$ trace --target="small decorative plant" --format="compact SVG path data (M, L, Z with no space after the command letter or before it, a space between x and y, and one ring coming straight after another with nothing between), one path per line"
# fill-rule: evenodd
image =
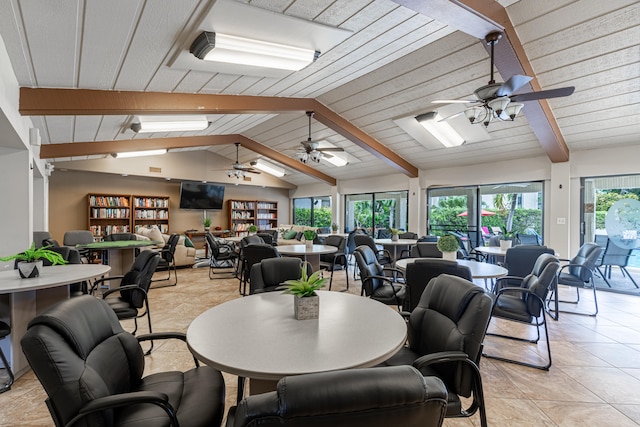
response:
M394 228L389 228L388 231L392 234L390 235L396 236L400 234L402 232L398 229Z
M456 252L459 247L459 243L457 237L450 235L446 235L439 238L437 242L437 248L442 252Z
M205 217L203 221L204 226L205 228L209 228L211 224L211 219L209 217Z
M301 275L300 279L290 280L285 281L284 285L286 288L283 293L286 294L291 294L297 297L301 298L313 296L315 295L315 291L325 286L324 283L327 279L320 277L321 271L319 270L310 275L307 275L308 263L306 260L302 265Z
M313 230L305 230L304 232L303 230L303 235L306 241L313 241L317 236L316 232Z
M334 222L334 223L331 224L331 228L333 232L337 232L338 228L338 224Z
M514 232L508 231L505 227L501 227L502 231L501 235L500 236L500 240L510 240L514 238L515 236Z
M23 252L13 255L0 258L0 261L9 261L14 259L19 261L30 262L35 262L41 260L48 260L52 265L61 264L67 264L67 262L60 253L47 249L51 246L42 247L35 249L35 243L32 243L31 247Z
M258 231L258 227L255 225L253 224L249 226L248 231L251 233L256 233Z

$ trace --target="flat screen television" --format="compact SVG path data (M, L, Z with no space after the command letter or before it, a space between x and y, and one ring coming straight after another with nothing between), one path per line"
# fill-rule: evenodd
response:
M223 205L225 186L221 185L207 183L193 182L181 182L180 199L180 203L179 207L182 209L195 209L218 210L222 209Z

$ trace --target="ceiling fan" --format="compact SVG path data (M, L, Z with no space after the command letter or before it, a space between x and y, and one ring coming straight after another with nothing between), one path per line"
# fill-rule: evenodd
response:
M479 88L474 91L475 100L436 100L431 103L464 103L472 105L463 111L440 120L444 121L463 114L467 117L472 124L482 123L486 128L493 119L513 121L523 107L522 102L568 96L574 92L575 87L571 86L555 89L515 94L512 94L533 79L532 77L521 75L515 75L511 77L504 83L494 81L494 46L502 36L502 32L491 32L485 38L486 43L491 46L490 80L488 84Z
M309 129L307 141L302 141L299 143L303 146L298 149L297 156L301 162L306 163L310 160L319 163L323 157L332 157L332 155L326 152L343 152L344 149L337 147L333 147L321 148L318 141L313 141L311 137L311 120L313 116L313 111L307 111L306 113L309 119L308 129Z
M261 172L251 167L247 167L240 163L238 159L239 157L239 150L240 142L235 142L236 150L236 160L233 164L231 169L226 171L229 177L235 176L237 178L245 177L247 172L248 173L260 174Z

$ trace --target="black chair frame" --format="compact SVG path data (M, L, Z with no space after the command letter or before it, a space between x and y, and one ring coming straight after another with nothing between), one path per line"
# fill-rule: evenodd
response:
M560 267L559 276L566 268L575 267L582 269L586 269L589 277L588 281L591 285L594 301L595 309L594 313L562 310L559 307L559 303L564 303L577 305L580 301L579 287L574 287L576 291L576 300L559 300L557 286L553 293L554 301L555 304L556 320L559 312L594 317L596 317L599 309L598 308L596 288L595 286L593 270L587 268L587 267L577 264L567 264ZM571 261L566 259L562 259L559 261ZM548 305L550 302L551 298L549 298ZM582 287L587 288L587 285Z
M235 246L217 239L210 232L205 235L209 253L209 278L214 279L216 274L230 274L237 277L238 271L238 255L235 250ZM225 271L215 271L222 268ZM230 267L234 270L229 271Z

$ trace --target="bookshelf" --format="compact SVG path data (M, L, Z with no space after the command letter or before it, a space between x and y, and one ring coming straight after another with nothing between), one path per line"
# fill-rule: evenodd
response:
M244 200L229 200L229 225L231 230L237 235L242 235L246 233L251 225L256 225L259 230L265 230L277 228L278 224L278 206L277 202L270 201Z
M104 235L125 232L134 232L141 227L157 225L162 233L169 233L169 197L115 194L88 194L88 229L93 233L95 240L100 240Z

